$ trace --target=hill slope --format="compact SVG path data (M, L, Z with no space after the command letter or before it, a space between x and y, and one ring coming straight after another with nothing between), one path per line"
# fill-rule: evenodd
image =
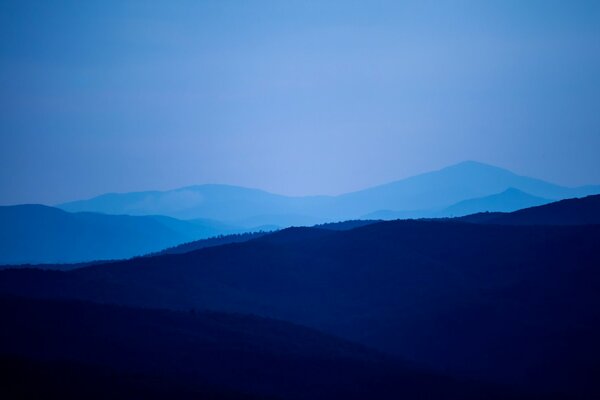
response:
M0 297L0 311L4 326L0 336L0 354L10 354L26 360L39 360L54 366L86 364L97 369L82 377L80 371L62 382L62 393L90 390L80 380L93 378L96 382L104 380L113 391L104 387L91 391L104 390L108 398L131 398L134 393L126 396L115 382L127 376L125 388L141 390L144 398L172 398L177 392L183 392L186 398L247 398L235 392L289 399L367 398L446 398L455 399L488 397L499 399L512 397L510 392L502 392L496 387L452 380L406 366L363 347L297 325L249 316L213 313L186 313L128 308L69 301L43 301ZM30 373L27 387L43 391ZM0 393L7 391L8 383L0 388ZM104 370L112 371L108 377L102 375Z
M61 263L80 262L104 259L122 259L145 254L193 240L229 232L233 229L206 221L187 222L160 216L144 216L136 217L120 215L108 215L93 213L69 213L59 209L40 205L0 206L0 264L41 263Z
M482 225L439 221L396 221L372 224L347 231L301 228L289 229L246 242L208 248L184 254L154 257L91 267L64 273L29 270L0 272L0 292L47 297L68 297L135 305L181 309L197 308L249 313L296 322L356 341L444 371L503 382L519 383L535 389L562 390L572 394L600 393L592 376L597 372L600 349L594 338L600 334L600 253L596 250L600 239L600 226L555 227Z
M504 169L472 161L468 161L442 169L373 188L341 196L337 205L343 209L353 209L362 216L380 210L390 210L417 213L416 217L435 217L437 212L444 208L465 200L493 195L512 188L546 199L560 199L568 197L575 197L600 192L600 187L566 188L536 179L518 175ZM380 218L376 214L369 217Z
M575 225L600 224L600 195L593 195L577 199L568 199L540 206L520 210L510 213L497 213L474 215L464 217L464 220L470 222L480 222L494 224L519 225Z

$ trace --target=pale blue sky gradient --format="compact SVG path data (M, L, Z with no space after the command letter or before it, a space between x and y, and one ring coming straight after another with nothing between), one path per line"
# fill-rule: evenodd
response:
M260 188L284 195L335 194L384 183L472 158L564 185L600 184L600 2L594 1L195 1L18 1L0 1L0 204L34 202L50 204L109 192L172 188L200 183L226 183Z

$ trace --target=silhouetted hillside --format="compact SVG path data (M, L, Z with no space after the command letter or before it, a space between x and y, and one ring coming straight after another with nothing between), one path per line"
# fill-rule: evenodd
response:
M192 251L199 250L204 248L218 246L227 244L244 242L261 237L270 233L268 232L258 231L260 232L252 232L219 236L190 242L186 243L163 250L155 254L151 254L150 256L156 255L177 254L187 253Z
M37 360L11 355L0 354L0 395L3 399L14 400L47 399L76 400L106 400L110 399L119 400L144 399L153 400L165 399L198 400L256 400L265 398L227 391L222 388L207 387L202 385L188 385L178 384L162 376L120 373L111 368L68 361L59 361Z
M287 399L378 398L432 399L441 397L453 399L504 398L517 397L496 387L445 378L407 366L360 346L292 324L249 316L216 313L155 311L68 301L43 301L14 298L0 298L0 311L4 326L0 334L0 354L12 354L30 362L24 366L18 362L11 369L10 374L18 373L18 368L34 368L28 387L42 392L40 385L48 380L39 369L51 369L48 364L62 368L51 373L62 383L54 385L56 393L104 393L111 399L113 389L118 396L131 389L135 395L152 393L151 398L175 398L180 391L189 399L197 392L197 398L239 398L230 394L236 392ZM69 378L57 376L60 370L69 372ZM82 370L71 367L78 364L90 365ZM85 384L102 386L97 391ZM7 385L2 385L0 392L7 391Z
M461 220L468 222L513 225L575 225L600 224L600 195L593 195L582 198L568 199L540 206L520 210L510 213L483 213L463 217Z
M186 253L208 247L218 246L227 244L244 242L264 236L273 232L265 231L258 231L238 234L224 235L207 239L204 239L182 244L151 255L179 254ZM315 228L334 230L348 230L378 222L381 221L365 220L352 220L333 223L328 223L320 225L316 225Z
M183 221L161 216L151 216L135 217L123 215L110 215L91 213L69 213L59 209L40 205L0 206L0 264L45 263L69 263L105 259L122 259L145 254L193 240L231 232L236 232L235 228L211 221Z
M595 379L600 353L595 337L600 334L600 253L596 250L600 239L600 226L555 227L482 225L441 221L393 221L373 224L347 231L307 228L289 229L246 242L208 248L184 254L153 257L85 268L66 273L29 270L0 272L0 291L42 297L69 297L116 303L187 310L193 308L248 313L291 321L316 328L448 372L504 382L519 383L535 389L562 390L579 395L586 392L598 393Z
M332 223L327 223L314 226L316 228L325 229L329 230L344 231L349 230L379 222L382 222L378 220L347 220L349 221L344 221Z

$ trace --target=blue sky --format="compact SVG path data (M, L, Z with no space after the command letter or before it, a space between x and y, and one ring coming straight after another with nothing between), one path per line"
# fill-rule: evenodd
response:
M0 204L38 202L51 204L112 191L163 189L202 183L225 183L256 187L283 194L335 194L383 183L469 159L486 162L565 185L600 183L600 1L225 1L20 1L0 1Z

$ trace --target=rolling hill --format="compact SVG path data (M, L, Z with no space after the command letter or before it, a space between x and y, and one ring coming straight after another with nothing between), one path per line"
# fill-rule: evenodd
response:
M362 398L394 399L399 398L414 399L443 398L452 399L477 399L483 396L490 399L524 398L500 387L453 379L430 373L358 345L296 325L274 320L236 314L138 309L71 301L44 301L0 296L0 312L4 326L0 334L0 359L12 358L8 376L14 375L17 368L24 364L30 370L20 377L29 383L20 387L23 392L32 391L43 397L53 394L78 398L84 394L96 398L103 393L109 398L157 398L238 399L261 398L298 399ZM10 381L0 386L0 393L6 394L20 382ZM53 393L48 374L61 382ZM68 378L59 376L60 371L69 373Z
M184 221L162 216L141 216L109 215L94 213L69 213L59 209L40 205L0 206L0 264L45 263L68 263L107 259L121 259L142 255L193 240L225 233L239 232L241 229L210 221Z
M523 386L529 390L564 392L581 399L584 393L600 394L595 376L599 370L600 350L596 338L600 333L600 253L596 250L600 239L600 226L519 226L485 225L445 221L395 221L375 223L345 231L310 228L292 228L245 242L207 248L183 254L136 259L64 272L33 270L9 270L0 272L0 292L44 298L76 298L100 302L185 310L193 308L252 314L294 322L351 340L448 374Z
M520 210L510 213L483 213L466 216L462 218L462 221L492 224L519 225L577 225L600 224L600 195L592 195L583 198L575 199L568 199L540 206Z

